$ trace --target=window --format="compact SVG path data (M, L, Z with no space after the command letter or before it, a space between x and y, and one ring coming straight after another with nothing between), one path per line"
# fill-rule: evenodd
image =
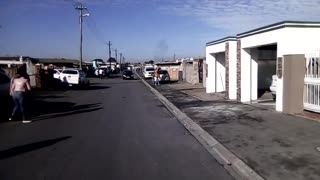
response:
M124 71L124 74L127 75L132 75L133 74L132 71Z
M154 71L154 68L146 68L146 71Z
M168 74L168 71L166 70L160 70L159 74Z
M78 74L78 71L70 70L65 70L63 71L62 72L62 73L67 74Z

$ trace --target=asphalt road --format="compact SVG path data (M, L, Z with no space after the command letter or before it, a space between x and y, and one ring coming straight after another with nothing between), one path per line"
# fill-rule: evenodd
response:
M36 92L29 108L31 112L34 122L26 124L17 121L0 123L0 180L28 179L32 180L43 179L57 179L62 180L79 179L121 179L140 180L145 179L149 180L166 179L224 180L233 179L184 128L165 108L149 90L138 80L106 79L100 80L96 79L88 90L79 90L75 89L64 91Z

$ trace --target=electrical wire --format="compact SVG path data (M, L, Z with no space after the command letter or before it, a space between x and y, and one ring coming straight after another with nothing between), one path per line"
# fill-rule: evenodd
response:
M94 18L93 17L91 12L87 9L86 8L87 13L88 13L91 15L86 18L86 21L89 25L96 37L99 38L99 41L103 41L104 45L106 41L104 36L101 32L101 30L100 32L98 27L97 29L97 24Z

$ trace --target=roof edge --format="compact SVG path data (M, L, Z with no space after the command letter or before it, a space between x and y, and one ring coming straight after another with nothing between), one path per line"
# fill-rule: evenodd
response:
M255 34L262 32L265 32L286 27L312 27L319 26L320 28L320 22L312 21L282 21L280 22L274 23L269 25L258 28L252 30L237 34L238 39L239 38Z
M235 36L229 36L216 40L206 43L206 46L209 46L225 42L230 41L236 41L237 39L237 37Z

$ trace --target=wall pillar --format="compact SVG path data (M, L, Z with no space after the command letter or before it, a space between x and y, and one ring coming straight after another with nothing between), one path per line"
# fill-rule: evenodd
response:
M230 100L236 100L237 98L237 41L231 41L229 42L228 61L228 76L229 76L228 81L228 86L229 90L228 91L228 95Z
M225 98L229 99L229 42L226 42L225 45Z
M240 101L241 101L241 42L239 39L237 42L237 71L236 69L237 73L237 100Z
M284 55L282 59L278 58L277 74L278 78L277 85L276 110L281 111L285 113L299 113L303 112L304 108L303 101L304 81L305 73L305 66L306 62L305 57L302 53L298 55Z

